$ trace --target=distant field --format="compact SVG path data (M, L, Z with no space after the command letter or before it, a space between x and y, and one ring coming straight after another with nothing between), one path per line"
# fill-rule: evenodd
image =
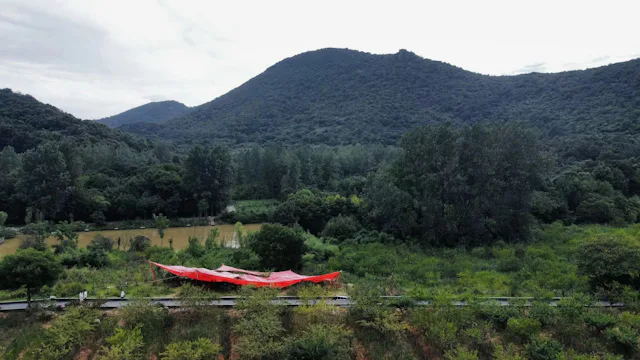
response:
M128 243L128 239L133 238L138 235L143 235L149 237L154 245L161 245L161 240L155 228L145 228L147 229L115 230L79 232L79 245L85 248L98 233L111 238L116 241L120 238L123 246ZM203 242L214 226L196 226L193 227L169 228L165 230L164 246L169 246L169 239L173 238L173 243L174 249L179 250L186 247L190 236L199 237ZM21 235L17 237L6 241L0 245L0 257L15 253L25 235ZM220 231L219 241L224 244L229 243L233 237L234 225L218 225L214 227ZM245 232L254 232L260 230L261 224L248 224L244 226ZM55 244L57 240L52 237L47 240L47 243L51 245Z

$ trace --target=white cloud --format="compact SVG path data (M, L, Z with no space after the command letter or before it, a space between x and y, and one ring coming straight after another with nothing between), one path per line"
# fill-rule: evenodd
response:
M96 1L70 0L63 2L39 0L0 0L0 86L31 94L81 118L96 118L111 115L156 99L175 99L193 107L225 93L263 71L275 62L305 51L326 47L350 48L375 53L394 53L403 47L424 57L447 62L475 72L498 75L535 71L552 72L598 66L640 56L640 23L636 19L640 2L613 0L608 2L555 0L527 1L341 1L329 0L321 2L287 1L220 1L128 0Z

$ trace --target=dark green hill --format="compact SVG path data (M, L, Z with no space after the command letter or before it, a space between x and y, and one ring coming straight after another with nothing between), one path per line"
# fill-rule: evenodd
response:
M100 144L125 144L133 149L140 150L150 148L147 142L133 137L119 130L111 129L104 125L90 121L83 121L50 105L42 103L31 96L13 92L9 89L0 89L0 149L11 145L19 153L35 147L48 140L58 141L67 139L71 139L75 145L102 143Z
M552 74L535 73L515 76L490 76L477 74L440 62L425 59L405 50L389 55L376 55L345 49L322 49L301 54L281 61L239 87L210 102L194 108L188 113L159 124L133 124L124 126L123 130L147 136L179 141L183 144L204 141L220 141L235 145L250 143L317 144L377 143L394 144L405 131L420 124L445 121L468 123L479 121L526 121L540 128L549 135L593 134L602 132L633 133L640 131L640 59L593 69Z
M113 116L97 120L96 121L111 127L118 127L122 125L138 123L155 123L164 121L183 114L189 111L189 107L177 101L170 100L168 101L152 102L129 110Z

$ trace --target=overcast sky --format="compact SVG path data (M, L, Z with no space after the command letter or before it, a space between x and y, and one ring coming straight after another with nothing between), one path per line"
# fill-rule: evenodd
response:
M194 106L209 101L240 85L278 61L305 51L328 47L348 48L374 53L394 53L403 47L423 57L447 62L471 71L497 75L530 72L552 72L593 67L640 57L640 1L592 0L424 1L312 1L116 0L0 0L0 87L27 93L85 120L109 116L148 102L173 99Z

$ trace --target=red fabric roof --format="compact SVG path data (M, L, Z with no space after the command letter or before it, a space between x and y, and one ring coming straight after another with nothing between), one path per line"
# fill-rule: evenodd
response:
M273 272L269 274L235 268L223 265L216 270L212 270L201 268L191 268L180 266L173 266L150 262L152 264L175 275L188 278L194 280L209 282L225 282L240 285L253 285L259 287L267 286L279 288L290 286L302 282L311 282L316 283L333 280L340 276L340 272L335 272L327 274L314 276L309 276L301 275L289 270L277 272Z

